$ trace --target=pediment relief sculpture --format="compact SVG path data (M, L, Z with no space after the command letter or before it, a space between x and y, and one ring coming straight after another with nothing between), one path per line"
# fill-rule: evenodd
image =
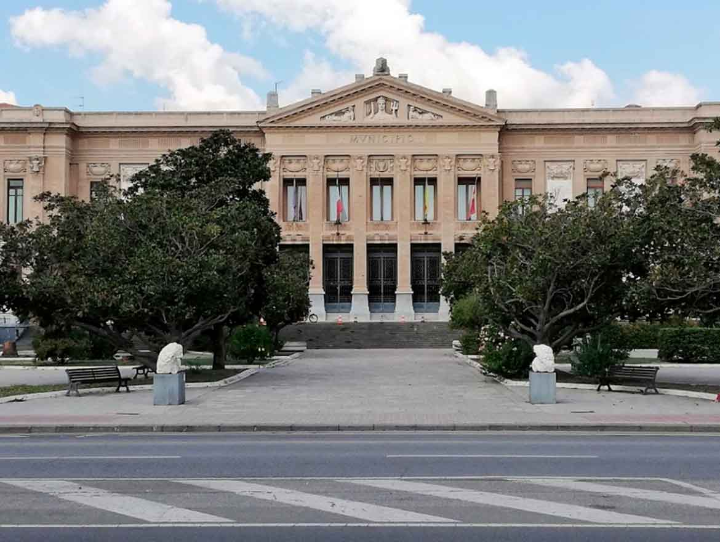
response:
M657 166L662 167L666 167L671 170L675 169L679 169L680 165L679 159L671 159L657 159Z
M479 172L482 168L482 156L469 157L457 157L457 170L460 172Z
M414 172L425 173L433 172L437 171L437 167L438 163L437 157L414 157Z
M110 174L110 163L87 163L87 173L89 176L100 177L106 176Z
M601 159L593 159L589 160L584 160L584 171L588 173L601 173L607 169L607 160Z
M373 122L393 122L398 120L399 101L386 98L385 96L381 96L372 100L365 102L365 120Z
M19 173L23 173L27 171L27 164L26 160L4 160L4 171L7 173L11 173L15 174Z
M321 121L326 122L348 122L355 121L355 106L353 105L337 111L324 115L320 117Z
M513 173L526 174L530 174L535 173L536 169L536 164L535 160L512 160L512 169Z
M421 108L413 105L408 105L408 120L421 120L432 121L442 119L443 117L441 114L435 113Z
M628 177L632 179L645 179L646 171L646 161L619 161L617 165L617 173L619 178L623 178Z
M333 173L339 173L348 171L350 166L350 161L349 157L328 157L325 162L327 171Z
M303 173L307 171L307 157L284 157L282 160L282 172L285 173L297 174L298 173Z
M547 163L546 166L547 180L572 180L574 169L574 162L556 162L552 163Z
M369 171L376 174L391 173L394 171L394 158L390 157L371 157L369 160Z

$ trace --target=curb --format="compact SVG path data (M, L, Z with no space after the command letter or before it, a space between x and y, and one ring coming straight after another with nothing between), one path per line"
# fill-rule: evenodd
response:
M307 424L191 425L62 425L0 426L0 434L42 434L133 433L259 433L289 433L304 432L308 433L329 432L516 432L540 432L649 433L700 434L720 433L720 424L651 424L647 425L631 424L528 424L500 423L484 424L420 424L416 425L370 424L363 425Z
M272 362L262 366L254 366L237 375L216 382L196 383L186 383L186 389L196 389L219 388L241 381L263 370L287 365L291 363L301 355L299 352ZM0 398L0 404L15 402L24 402L30 400L60 397L65 396L66 391L61 390L57 391L25 394ZM104 387L100 388L91 388L83 389L83 394L85 395L105 393L114 391L115 387ZM152 384L134 386L132 391L143 391L152 390Z
M484 375L509 388L520 387L529 387L529 382L505 379L487 372L481 364L458 352L454 352L455 357L459 358L472 367L479 371ZM713 402L718 402L718 394L666 388L660 388L662 391L660 395L683 397L706 400ZM591 391L596 391L597 385L592 384L572 383L561 383L556 384L557 389L571 389ZM632 392L637 391L637 387L617 385L613 385L613 390Z

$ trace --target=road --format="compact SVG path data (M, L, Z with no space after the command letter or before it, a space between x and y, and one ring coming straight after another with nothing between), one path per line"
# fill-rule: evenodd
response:
M386 433L115 435L0 436L0 541L173 540L179 542L195 540L369 540L415 541L476 540L592 540L719 540L720 530L720 435L686 435L495 433Z

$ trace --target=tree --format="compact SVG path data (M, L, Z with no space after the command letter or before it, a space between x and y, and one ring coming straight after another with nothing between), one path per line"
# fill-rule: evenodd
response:
M266 294L261 314L272 334L275 348L279 348L279 333L286 326L305 319L309 314L310 309L309 286L311 262L305 254L286 252L281 252L278 264L268 268L265 276Z
M280 232L263 191L254 188L255 182L267 177L266 158L251 145L243 145L227 134L214 134L197 147L247 163L221 169L230 175L221 175L197 149L178 151L162 158L143 177L142 190L135 186L120 198L106 185L92 202L82 202L74 198L47 194L40 196L49 217L48 222L3 229L2 272L4 302L19 316L36 318L40 325L82 329L107 339L152 366L160 349L171 341L187 346L200 334L235 319L247 318L261 307L265 294L265 271L276 263ZM189 174L184 164L201 179L184 192L170 182L172 178L183 179Z
M634 283L632 271L637 271L631 223L623 214L622 206L614 192L603 196L592 209L583 198L567 203L564 208L557 208L548 196L534 197L529 201L504 203L494 221L483 215L478 232L468 250L458 255L446 254L442 292L452 304L471 295L479 307L472 311L463 306L463 319L482 323L528 345L545 344L557 350L571 342L574 337L602 327L622 313L624 297L628 287Z

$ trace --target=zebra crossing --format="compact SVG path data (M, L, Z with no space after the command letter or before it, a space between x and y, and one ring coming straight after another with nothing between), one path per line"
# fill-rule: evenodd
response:
M204 479L178 478L0 479L0 528L91 526L304 526L360 525L407 526L556 526L665 528L674 529L692 527L720 530L720 484L704 486L663 478L602 478L466 477L452 478L420 477L416 478L208 478Z

